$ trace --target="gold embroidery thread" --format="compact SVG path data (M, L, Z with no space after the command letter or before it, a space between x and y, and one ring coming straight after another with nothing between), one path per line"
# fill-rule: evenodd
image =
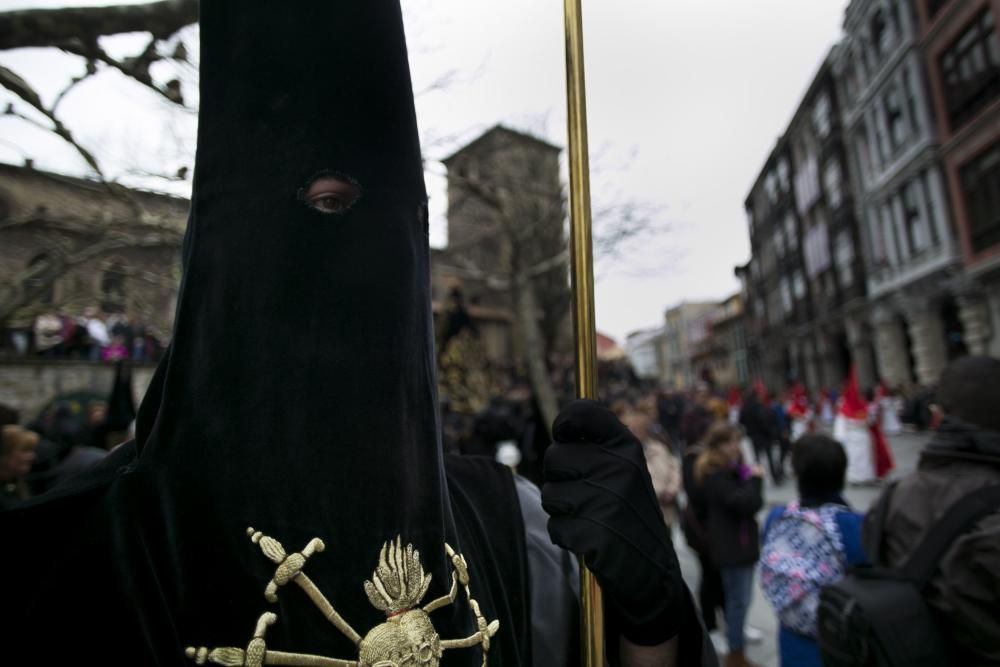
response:
M468 563L445 542L444 548L452 566L452 581L449 593L421 607L420 603L428 591L432 576L424 573L419 552L410 544L403 545L401 538L384 543L371 579L364 582L364 590L371 604L386 614L387 620L362 637L339 615L326 597L303 571L310 558L326 549L320 538L314 538L299 552L288 553L280 542L248 527L247 535L277 567L264 592L265 600L276 603L279 590L292 581L301 588L314 605L332 625L358 647L358 660L346 660L322 656L275 651L268 648L265 639L267 628L277 622L277 615L269 611L259 616L253 636L245 648L225 647L210 649L206 647L187 647L184 654L198 665L210 663L227 667L262 667L267 664L294 667L438 667L444 651L480 645L482 652L482 666L486 667L490 640L498 632L499 620L487 622L471 593ZM456 601L461 585L478 630L463 639L441 639L434 627L429 614Z

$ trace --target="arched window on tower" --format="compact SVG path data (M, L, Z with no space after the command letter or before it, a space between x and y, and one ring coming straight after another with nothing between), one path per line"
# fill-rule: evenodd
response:
M101 306L105 313L121 313L125 311L126 299L126 270L122 262L115 260L108 264L102 275L100 284Z
M51 304L54 299L54 287L53 282L40 275L36 274L28 279L26 287L33 292L39 289L38 296L34 299L37 303L46 304ZM42 252L32 257L27 264L27 269L34 274L35 270L43 272L50 259L47 253Z

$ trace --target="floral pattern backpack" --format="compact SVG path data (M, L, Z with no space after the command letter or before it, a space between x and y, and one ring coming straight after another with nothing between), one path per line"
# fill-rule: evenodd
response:
M821 587L842 580L846 568L845 547L836 516L845 510L842 506L830 504L815 508L802 509L797 503L791 503L773 520L766 533L760 557L761 586L764 594L774 609L781 623L797 633L811 637L816 637L816 621Z

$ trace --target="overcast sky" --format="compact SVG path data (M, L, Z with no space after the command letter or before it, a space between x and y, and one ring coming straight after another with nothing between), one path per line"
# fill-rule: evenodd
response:
M656 208L654 232L629 248L627 259L600 262L596 292L598 328L623 342L627 332L660 325L664 309L683 300L721 299L737 289L732 267L748 260L749 246L742 202L768 153L785 126L822 59L840 35L845 0L584 0L587 86L594 208L633 200ZM562 2L550 0L404 0L415 90L419 93L450 70L456 74L446 87L417 94L418 119L425 145L435 244L445 244L446 201L440 159L497 122L537 135L560 146L565 145L564 48ZM81 85L66 97L59 112L87 146L95 149L112 174L134 184L153 184L141 171L164 173L192 163L194 116L174 110L141 87L110 71ZM0 117L0 161L17 163L30 156L43 168L85 174L83 163L59 141L10 117ZM27 49L0 55L0 62L18 72L51 101L68 79L84 68L79 59L48 50ZM58 0L4 0L3 9L107 3ZM144 43L141 36L126 36L105 44L120 56L136 52ZM190 184L159 185L186 196Z

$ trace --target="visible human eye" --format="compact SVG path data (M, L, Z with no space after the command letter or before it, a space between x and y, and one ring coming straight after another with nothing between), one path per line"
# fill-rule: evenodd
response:
M330 174L326 174L315 177L300 193L300 197L309 207L322 214L333 215L343 213L357 201L361 193L360 186L348 177Z

